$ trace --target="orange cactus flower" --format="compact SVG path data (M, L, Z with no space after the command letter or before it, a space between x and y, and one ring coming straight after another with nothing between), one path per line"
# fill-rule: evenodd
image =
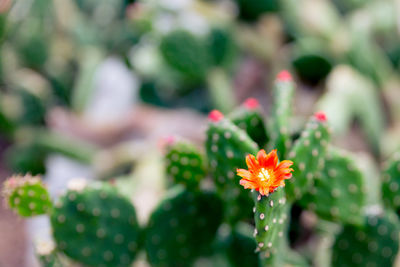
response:
M267 196L281 186L285 186L284 180L292 178L292 173L293 169L289 167L294 163L288 159L283 161L278 164L277 150L272 150L268 155L262 148L257 154L257 158L253 155L248 155L246 158L246 162L249 170L241 169L237 169L237 175L241 177L240 184L246 189L254 189L258 191L261 195Z

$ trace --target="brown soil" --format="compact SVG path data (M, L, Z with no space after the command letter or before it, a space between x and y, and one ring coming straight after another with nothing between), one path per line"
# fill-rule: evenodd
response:
M23 220L19 218L11 211L7 209L5 204L1 199L0 204L0 267L22 267L26 266L26 246L25 225ZM7 178L8 174L3 165L3 161L1 156L0 157L0 184L3 184L4 180ZM0 155L4 154L3 153L2 148L0 148Z

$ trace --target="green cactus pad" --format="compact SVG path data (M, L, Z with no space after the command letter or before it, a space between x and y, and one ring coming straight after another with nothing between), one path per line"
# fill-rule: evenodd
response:
M399 215L400 203L400 154L398 151L392 158L392 159L385 163L385 168L382 175L382 195L385 206L389 207L395 210Z
M318 172L324 167L324 159L328 143L330 139L330 131L327 124L325 116L323 113L318 113L313 116L307 124L306 129L302 132L301 137L297 140L289 154L289 159L293 161L294 163L292 167L294 169L293 178L288 180L286 184L286 191L288 200L292 201L296 199L300 199L304 193L308 191L313 182L313 180Z
M210 56L211 54L212 62L215 66L229 67L235 59L238 52L235 41L232 34L229 30L222 28L217 27L212 29L209 34L207 39L208 41L208 49Z
M162 55L165 60L172 68L189 78L195 80L204 78L206 74L209 65L209 61L206 44L200 39L190 33L190 32L182 30L178 30L170 33L161 39L160 50Z
M235 0L238 6L240 17L242 19L248 21L255 21L261 16L264 14L278 11L279 7L279 1L275 0Z
M170 178L171 184L181 184L185 185L189 189L194 189L198 188L200 182L206 175L204 155L192 144L188 142L184 141L176 141L167 146L167 153L165 157L167 174Z
M311 266L304 257L300 254L293 250L288 247L284 248L279 251L279 256L274 262L275 266L279 267L279 266L300 267L309 267Z
M7 149L5 153L5 159L7 164L11 169L15 173L30 173L33 175L44 174L46 171L44 162L46 158L47 153L44 148L38 145L34 144L24 144L20 145L18 144L14 144Z
M260 110L257 100L253 99L248 99L244 104L232 112L229 117L235 125L242 129L246 131L250 138L256 142L259 147L264 147L268 141L268 137L263 117Z
M347 224L337 238L333 247L332 266L393 266L399 247L399 224L395 214L389 213L384 216L370 216L367 218L367 222L364 228L356 227Z
M316 176L314 181L314 185L302 199L301 204L313 211L322 219L349 224L360 225L364 222L363 208L365 203L365 186L362 172L357 168L351 155L346 155L345 152L337 149L331 148L327 155L324 168L321 172L321 174Z
M280 240L284 238L285 228L285 224L287 219L287 210L288 206L286 205L285 192L283 188L278 188L275 192L271 193L267 196L263 196L254 190L253 195L255 199L255 206L253 210L254 211L255 227L254 236L256 240L258 247L257 251L261 251L261 258L272 258L272 255L278 251L280 247Z
M4 183L3 194L9 207L20 215L24 217L28 217L45 214L51 210L52 206L48 192L45 186L42 182L39 176L25 175L27 176L13 176Z
M223 215L223 206L219 197L213 193L197 192L191 192L183 190L183 187L178 186L172 189L152 214L150 218L146 232L145 248L147 253L148 259L152 266L172 266L170 267L190 266L196 258L204 253L211 245L215 237L218 228L222 221Z
M23 62L29 67L33 69L39 69L44 65L48 58L50 49L49 50L50 43L46 35L41 32L37 31L32 33L31 31L30 36L26 36L19 41L21 42L18 46L18 54Z
M271 128L271 140L273 147L277 149L279 158L285 158L286 152L291 144L291 140L289 131L290 119L292 115L293 106L292 104L294 96L295 85L289 72L283 71L279 73L273 87L273 92L274 104L271 112L273 117Z
M329 58L326 57L317 53L310 53L308 54L304 54L295 58L292 62L293 66L300 77L310 83L315 84L319 82L327 76L331 70L333 65Z
M260 267L262 266L259 258L255 251L257 248L257 244L254 239L252 235L252 226L247 224L238 224L232 232L229 238L228 243L227 254L231 264L235 267L249 266Z
M140 232L136 217L135 210L129 200L119 195L113 186L103 183L96 183L89 185L75 186L78 188L70 189L56 202L54 210L51 216L51 222L53 229L53 234L58 248L68 256L73 259L87 266L129 266L135 257L140 243Z
M313 38L308 37L304 38L301 38L296 41L292 50L291 63L298 76L303 80L311 84L316 84L326 78L326 77L332 69L334 62L332 55L328 49L327 45L325 40L322 41L317 38Z
M27 89L23 88L16 88L15 92L16 96L20 102L20 109L18 118L16 118L16 123L23 125L40 125L44 123L46 112L46 99L35 94L34 94Z
M242 219L251 219L251 208L253 204L249 190L243 190L239 183L240 177L236 175L237 168L246 168L246 163L245 159L248 154L257 154L257 144L250 139L246 132L239 128L230 121L226 119L222 119L210 123L207 133L206 148L208 157L210 164L210 171L214 180L218 190L226 203L226 216L228 221L233 224Z

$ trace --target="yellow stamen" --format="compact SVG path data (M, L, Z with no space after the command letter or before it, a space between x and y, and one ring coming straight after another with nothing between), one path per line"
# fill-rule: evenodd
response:
M263 168L262 168L259 173L258 176L262 182L267 181L270 179L270 175L267 169Z

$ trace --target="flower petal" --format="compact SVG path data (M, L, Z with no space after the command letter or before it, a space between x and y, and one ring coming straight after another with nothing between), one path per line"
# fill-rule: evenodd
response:
M257 184L256 184L252 181L247 180L243 179L241 179L239 183L240 183L240 185L244 186L245 189L255 189L257 188Z
M285 161L281 161L277 167L278 168L287 168L293 165L293 162L289 160L283 160Z
M267 154L264 149L261 149L257 154L257 160L258 162L261 167L264 167L267 159Z
M265 168L275 168L278 161L277 152L277 150L275 149L268 154L264 162L264 165L261 165Z
M237 175L248 180L250 180L252 176L252 173L250 171L243 169L237 169Z
M255 155L248 154L250 155L247 155L246 159L246 163L248 167L249 170L252 171L256 171L260 168L259 164L254 156Z

